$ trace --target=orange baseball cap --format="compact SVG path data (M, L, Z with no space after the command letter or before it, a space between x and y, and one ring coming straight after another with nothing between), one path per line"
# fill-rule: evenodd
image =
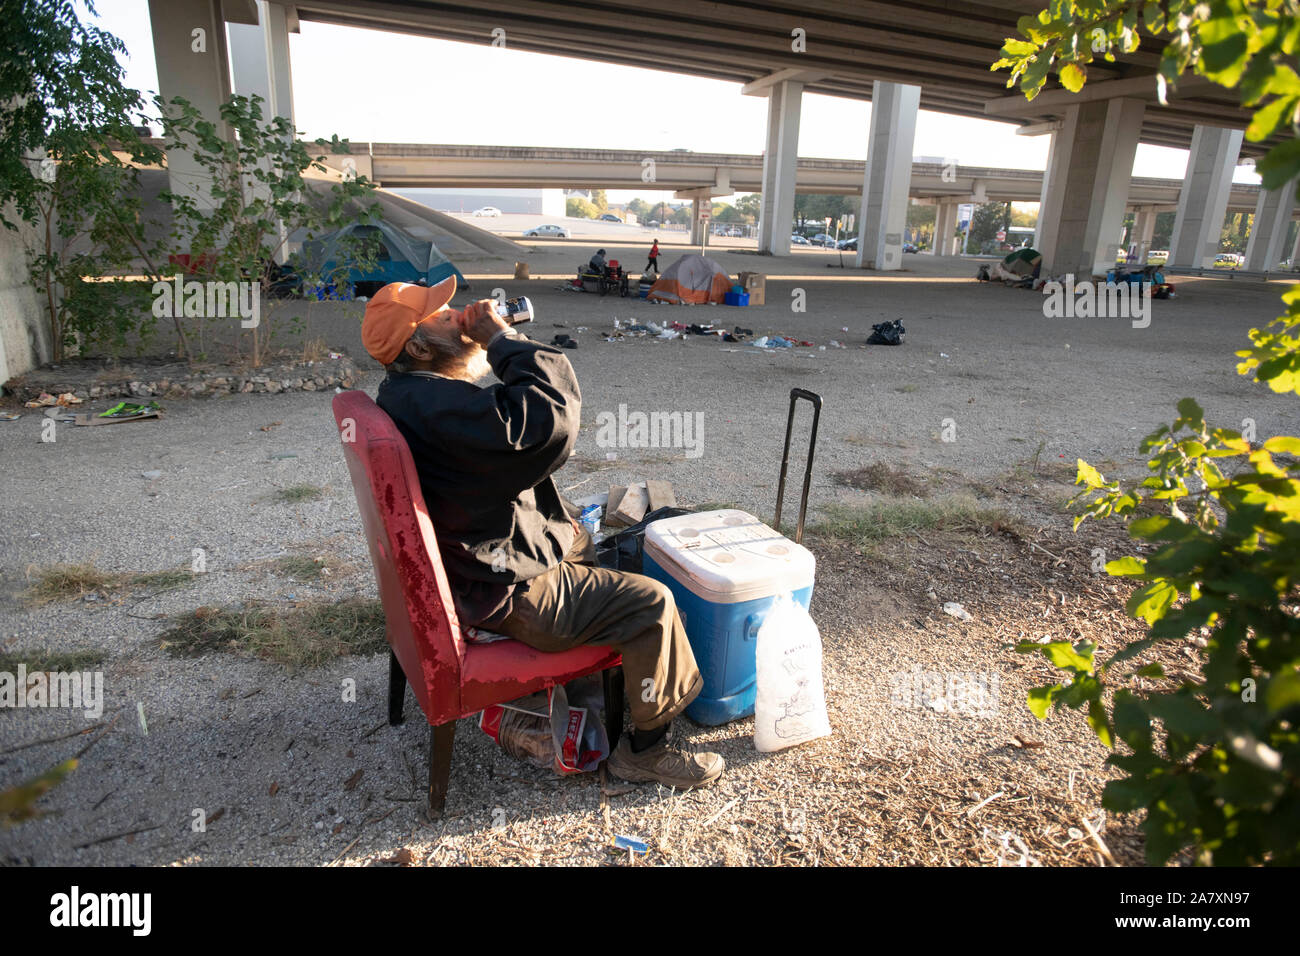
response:
M400 354L417 326L444 307L456 293L456 279L453 275L431 287L402 282L386 284L367 303L362 325L362 340L367 352L381 364L388 365Z

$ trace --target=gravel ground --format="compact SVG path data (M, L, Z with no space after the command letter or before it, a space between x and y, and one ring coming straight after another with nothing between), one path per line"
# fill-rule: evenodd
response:
M0 522L0 643L8 654L95 648L105 653L105 715L28 709L0 712L0 789L72 756L103 730L32 746L26 744L107 724L77 770L40 803L48 816L0 833L0 862L34 864L599 862L611 832L646 836L654 848L647 863L1096 863L1101 854L1079 821L1094 822L1117 863L1141 859L1133 822L1098 817L1104 753L1079 719L1036 720L1023 708L1023 692L1049 672L1006 648L1018 636L1092 637L1106 644L1131 631L1117 586L1088 574L1090 546L1124 547L1111 531L1068 532L1062 464L1081 456L1116 474L1135 470L1137 441L1191 393L1224 425L1254 419L1260 436L1297 430L1295 405L1237 377L1230 352L1278 311L1279 285L1183 279L1178 300L1158 303L1149 329L1110 319L1046 320L1037 294L973 282L973 265L907 257L913 271L883 278L827 268L831 253L804 251L778 263L734 252L717 255L727 268L770 272L766 307L677 309L560 291L555 279L502 280L503 263L476 262L475 296L496 285L532 296L540 314L534 338L566 331L582 343L571 356L584 390L584 434L558 482L575 498L649 476L670 479L684 503L734 502L770 520L790 387L808 387L825 397L810 509L867 498L833 481L833 473L883 461L1020 516L1017 533L985 529L892 540L866 556L835 540L812 539L820 565L813 607L826 647L826 688L835 736L776 756L752 751L752 720L706 729L681 720L673 731L690 746L720 749L731 768L719 786L683 796L591 777L559 779L502 756L467 720L460 726L446 820L424 825L417 815L426 733L412 697L402 729L385 726L386 657L347 658L295 675L272 663L222 654L178 661L158 648L167 615L255 599L289 603L374 594L373 579L326 394L248 395L168 403L164 420L89 429L60 424L55 443L41 443L38 411L0 426L7 495ZM31 570L58 562L91 562L108 571L137 572L188 566L194 548L205 550L208 572L183 589L31 606L22 597ZM889 704L889 681L918 665L944 673L1000 674L996 712L976 716ZM598 447L596 417L623 404L633 411L701 414L703 453L691 459L683 449ZM603 341L619 319L725 323L851 347L770 352L703 339ZM357 308L318 306L313 332L360 357ZM265 560L293 552L333 558L340 567L309 584L268 572ZM590 249L539 243L533 275L565 275ZM902 349L863 348L871 323L900 317L909 331ZM325 489L319 500L282 504L275 490L306 483ZM962 601L976 620L961 624L938 610L948 600ZM190 827L196 808L211 821L205 833ZM795 289L804 289L807 311L790 311ZM641 246L613 253L638 266ZM356 702L344 702L341 685L356 680ZM947 418L957 440L941 440ZM1015 733L1044 747L1017 746Z

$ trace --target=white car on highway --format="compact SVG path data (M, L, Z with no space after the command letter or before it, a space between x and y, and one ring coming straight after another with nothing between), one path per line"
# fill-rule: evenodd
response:
M472 215L479 217L499 217L503 214L499 208L490 206L485 206L473 211Z
M552 224L544 224L528 230L522 234L526 237L537 237L570 238L570 233L566 228Z

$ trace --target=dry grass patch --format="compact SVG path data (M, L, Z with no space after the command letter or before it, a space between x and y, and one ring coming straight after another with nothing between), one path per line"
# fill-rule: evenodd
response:
M307 484L300 484L278 489L273 496L276 501L283 503L295 504L318 499L324 495L324 488Z
M926 479L911 476L901 469L892 466L884 462L877 462L870 465L852 470L834 472L832 476L838 483L858 490L876 492L893 496L911 496L923 498L929 495L930 487Z
M103 652L95 650L81 650L64 652L45 649L0 653L0 672L14 673L21 663L29 673L40 671L45 672L70 672L90 670L101 665L105 657Z
M41 568L29 567L27 574L30 585L24 596L29 604L42 605L57 601L75 600L90 594L138 589L173 590L193 582L194 575L190 570L174 569L153 572L131 573L111 572L100 569L92 562L78 563L60 563Z
M846 542L860 549L868 548L886 539L926 531L940 531L974 533L1007 533L1019 537L1027 530L1021 521L1003 509L980 504L975 498L966 494L927 501L882 497L863 505L832 504L823 509L823 519L808 529L819 537Z
M338 657L370 655L386 650L384 611L379 600L358 598L339 602L329 601L308 602L287 606L256 602L237 608L202 607L175 619L175 625L160 637L160 646L173 656L191 657L213 652L245 654L273 661L293 670L320 666Z

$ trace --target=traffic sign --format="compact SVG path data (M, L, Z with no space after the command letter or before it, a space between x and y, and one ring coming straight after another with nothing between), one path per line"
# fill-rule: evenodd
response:
M996 235L997 241L1005 241L1007 234L1005 230L999 230Z

